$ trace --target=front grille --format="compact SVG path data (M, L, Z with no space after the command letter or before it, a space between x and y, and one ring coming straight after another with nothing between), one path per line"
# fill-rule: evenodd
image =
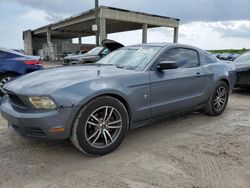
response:
M65 61L64 59L64 64L75 64L79 62L79 59L66 59Z
M64 59L64 63L69 63L69 59Z
M12 127L16 132L21 133L20 131L20 127L15 125L12 125Z
M13 130L19 133L20 134L33 137L44 137L46 136L45 132L41 129L40 128L28 127L20 127L12 124L11 126Z
M43 130L39 128L34 128L28 127L24 129L26 135L36 137L45 137L46 136Z

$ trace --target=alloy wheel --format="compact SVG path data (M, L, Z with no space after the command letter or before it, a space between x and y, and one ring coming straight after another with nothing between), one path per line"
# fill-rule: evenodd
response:
M118 110L113 107L109 106L104 106L97 109L93 112L91 114L88 118L85 124L85 137L90 145L96 148L105 148L109 146L115 142L119 136L121 132L122 128L122 119L121 115Z
M220 112L224 107L226 103L227 97L227 91L225 87L223 86L221 86L217 89L215 97L213 102L214 108L217 112Z

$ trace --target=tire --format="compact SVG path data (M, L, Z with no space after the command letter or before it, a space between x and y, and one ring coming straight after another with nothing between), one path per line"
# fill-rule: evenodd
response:
M227 105L229 96L229 87L227 83L223 81L221 81L216 85L215 89L211 95L208 102L206 107L204 111L207 115L213 116L217 116L222 114L224 111Z
M129 126L129 118L128 113L124 105L120 101L115 98L108 96L101 96L91 101L84 106L80 111L74 121L71 133L70 139L76 148L82 152L86 154L91 155L98 156L107 154L113 151L120 145L124 138L128 130Z
M0 96L2 96L6 93L5 92L3 89L4 84L6 83L13 78L17 76L13 74L2 74L0 77Z

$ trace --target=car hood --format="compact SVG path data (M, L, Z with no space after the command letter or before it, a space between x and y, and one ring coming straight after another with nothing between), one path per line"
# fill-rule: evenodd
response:
M97 79L102 79L106 77L119 76L127 74L135 73L135 71L116 68L115 66L110 66L102 65L104 66L90 65L85 65L83 66L75 66L63 67L47 69L41 71L37 71L24 76L19 77L19 78L9 82L9 83L5 84L4 89L22 95L47 95L56 91L82 82L89 81Z
M102 44L102 46L110 50L111 52L116 50L122 47L124 47L124 45L116 41L114 41L109 39L105 39L101 42Z

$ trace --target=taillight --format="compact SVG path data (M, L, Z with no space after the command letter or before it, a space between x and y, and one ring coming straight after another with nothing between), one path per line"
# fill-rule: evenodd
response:
M41 65L42 63L40 61L36 60L26 60L24 63L28 65Z

